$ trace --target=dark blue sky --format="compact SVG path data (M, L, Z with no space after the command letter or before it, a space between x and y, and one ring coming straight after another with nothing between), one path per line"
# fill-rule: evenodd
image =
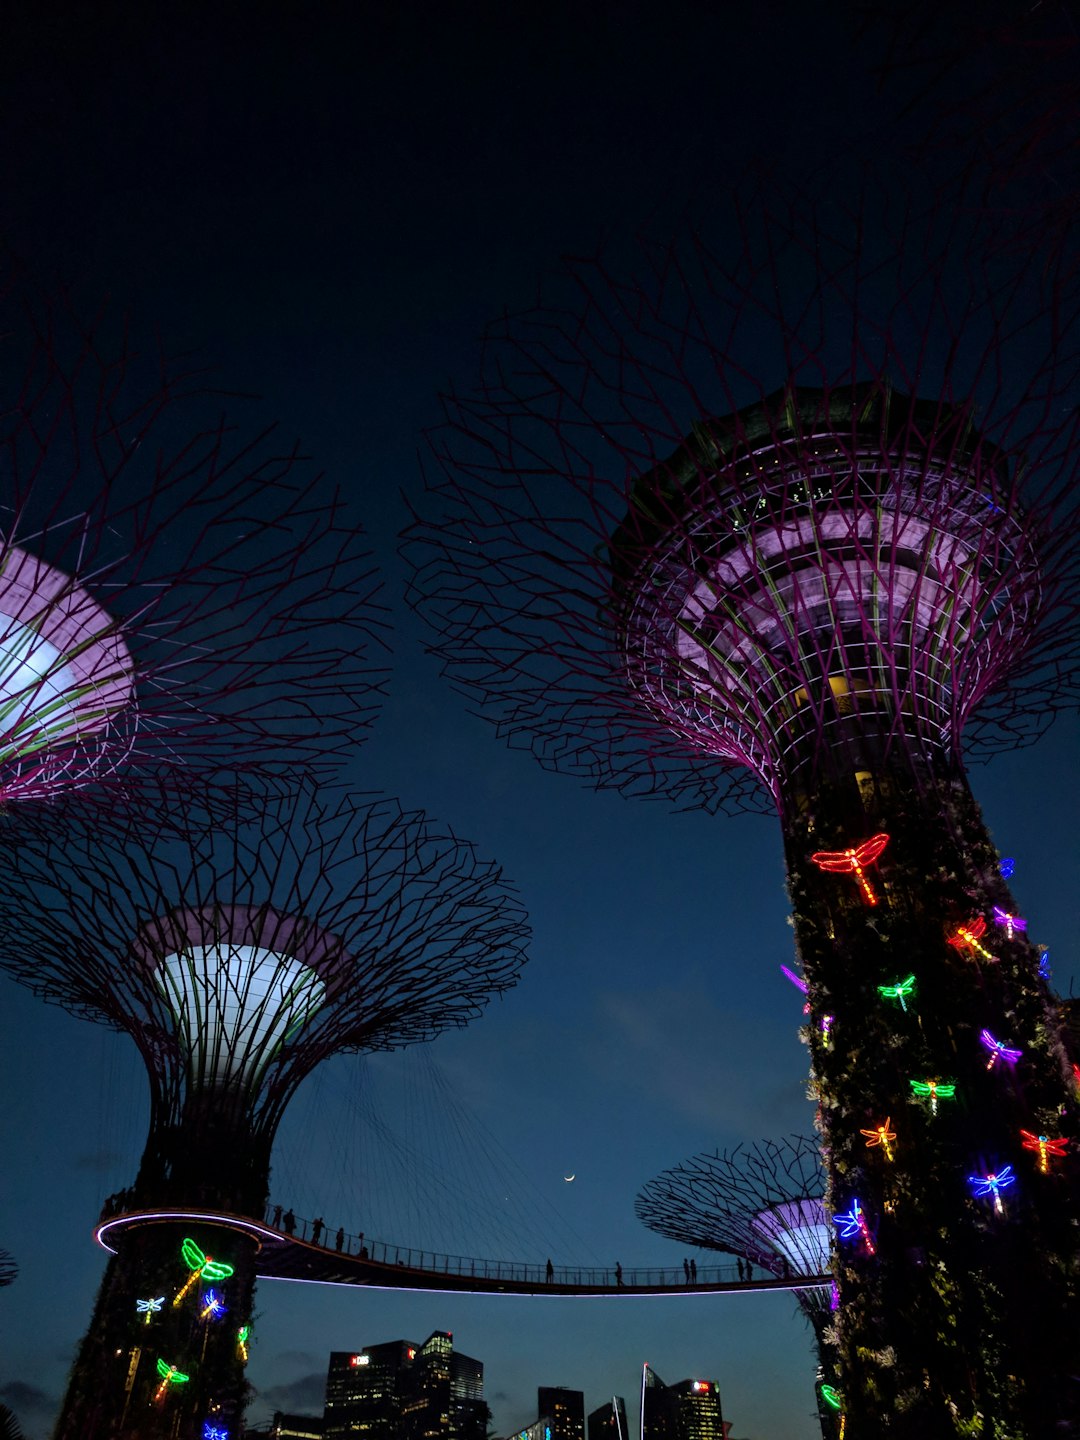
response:
M519 987L471 1030L438 1040L430 1056L474 1122L459 1140L422 1059L338 1060L307 1082L281 1132L273 1193L298 1211L402 1241L500 1256L497 1189L561 1212L522 1236L520 1259L679 1263L683 1252L639 1228L631 1206L640 1184L691 1153L809 1126L798 999L777 968L791 957L778 828L766 818L713 819L591 793L505 748L439 679L416 622L400 605L399 489L417 490L420 429L436 419L439 387L472 378L484 321L528 301L557 258L694 210L723 242L730 191L759 171L835 169L857 139L887 175L903 155L845 10L770 4L736 8L675 1L668 5L295 7L99 6L26 14L4 49L0 112L5 141L0 199L13 249L93 303L106 293L173 349L200 348L229 387L262 394L250 421L272 415L350 492L385 567L397 631L394 686L383 721L348 771L359 788L381 788L453 824L515 879L536 927L532 960ZM265 1403L300 1406L330 1351L451 1328L461 1348L483 1360L499 1434L534 1418L536 1384L580 1386L592 1408L616 1390L634 1402L643 1360L671 1382L693 1374L718 1378L737 1437L808 1440L814 1433L810 1340L785 1295L686 1300L524 1301L320 1291L265 1283L250 1374ZM131 1043L50 1009L3 982L4 1244L23 1267L17 1286L0 1294L7 1391L33 1437L45 1432L103 1263L88 1238L101 1198L134 1175L145 1122L144 1080ZM1058 726L1037 748L974 774L998 845L1018 857L1015 891L1066 992L1076 965L1076 730ZM459 1203L439 1201L423 1175L397 1187L384 1149L352 1118L367 1105L452 1173Z

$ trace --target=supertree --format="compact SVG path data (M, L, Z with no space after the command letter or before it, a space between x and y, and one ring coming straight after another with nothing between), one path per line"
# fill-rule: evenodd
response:
M122 775L131 783L150 772L186 779L194 770L330 764L371 722L385 669L384 615L375 598L378 586L361 531L337 490L269 427L243 434L225 412L242 404L215 392L210 377L151 348L141 354L124 326L100 314L84 324L67 304L40 302L22 276L14 278L0 305L0 466L4 496L0 520L0 802L53 795Z
M190 839L181 840L169 824L157 835L119 815L102 822L95 807L74 802L61 823L31 802L11 822L0 965L45 998L131 1035L145 1062L150 1082L150 1131L136 1180L110 1207L145 1217L123 1225L72 1373L56 1436L80 1440L124 1436L202 1440L204 1426L236 1435L245 1391L243 1374L253 1302L255 1242L227 1218L262 1215L268 1194L271 1145L283 1111L304 1076L332 1053L390 1049L424 1041L475 1016L489 998L515 983L527 934L522 910L495 869L447 831L390 801L320 794L309 786L293 794L265 792L258 818L201 825L189 814Z
M964 758L1029 743L1076 693L1077 629L1075 334L1056 278L1000 246L974 251L966 221L911 211L821 211L799 195L785 208L736 214L745 244L729 264L697 237L682 245L643 245L639 276L622 281L600 260L571 262L555 298L492 329L478 388L446 398L446 421L430 440L439 473L406 539L414 604L432 625L446 674L546 766L685 807L774 810L781 820L796 940L808 988L810 1054L827 1170L826 1204L837 1225L839 1381L851 1436L1072 1433L1080 1422L1076 1091L1051 996L966 779ZM1032 1317L1061 1316L1049 1334Z
M660 1174L644 1186L635 1201L635 1214L648 1229L684 1244L733 1254L779 1278L827 1274L831 1266L831 1228L824 1204L825 1179L817 1140L795 1135L789 1139L739 1146L732 1151L701 1153ZM831 1287L795 1288L796 1298L815 1335L818 1353L818 1406L823 1435L835 1436L838 1425L832 1337L833 1297Z

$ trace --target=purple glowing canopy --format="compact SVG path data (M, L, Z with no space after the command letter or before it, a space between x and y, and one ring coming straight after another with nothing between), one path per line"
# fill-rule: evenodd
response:
M0 362L0 464L5 500L0 522L0 800L23 800L77 789L104 779L302 765L326 767L361 737L376 711L385 668L384 619L362 530L336 489L264 423L245 434L225 414L225 402L205 376L152 351L140 353L124 326L100 315L86 322L63 305L42 303L19 276L0 304L5 340Z
M896 751L987 754L1031 741L1077 692L1077 489L1071 483L1080 419L1069 404L1072 357L1054 350L1060 292L1040 289L1021 258L964 266L971 239L933 218L871 242L851 215L830 226L796 207L747 221L746 251L729 263L701 243L643 249L642 277L622 280L599 262L574 262L552 303L492 327L479 386L444 398L445 423L429 435L436 472L404 541L413 572L409 600L430 625L446 675L514 742L530 746L544 765L636 793L716 810L775 805L784 772L810 762L838 718Z
M824 1177L818 1144L809 1137L793 1136L785 1139L738 1146L733 1151L700 1153L655 1177L642 1188L635 1202L635 1215L651 1230L685 1244L736 1254L778 1275L787 1261L793 1274L825 1274L829 1265L831 1238L823 1201Z

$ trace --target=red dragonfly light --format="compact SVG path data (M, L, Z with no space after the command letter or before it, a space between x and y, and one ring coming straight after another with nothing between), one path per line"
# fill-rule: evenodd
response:
M1021 1128L1020 1134L1023 1138L1022 1142L1023 1148L1037 1153L1039 1158L1039 1169L1041 1173L1049 1173L1049 1158L1058 1158L1063 1156L1068 1144L1067 1138L1052 1139L1042 1135L1035 1135Z
M809 858L824 871L854 874L868 905L877 905L877 898L864 873L865 867L876 862L890 839L886 833L878 833L856 847L836 852L816 852Z
M955 948L962 950L974 950L989 960L996 960L994 956L979 943L987 928L985 918L977 917L958 927L954 933L947 937L948 943Z

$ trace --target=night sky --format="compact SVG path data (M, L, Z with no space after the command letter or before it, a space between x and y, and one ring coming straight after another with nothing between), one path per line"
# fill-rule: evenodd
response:
M418 622L403 606L395 537L407 517L400 491L418 494L422 428L437 421L439 389L471 382L486 320L527 303L563 253L587 254L646 225L678 231L688 213L722 244L733 194L762 174L837 175L856 151L886 175L904 166L904 127L867 72L880 54L845 6L672 4L498 5L28 7L3 42L1 204L11 249L92 309L104 296L173 352L194 349L212 363L223 386L263 397L236 410L250 428L271 416L348 491L384 569L396 632L394 681L381 723L347 768L348 781L426 809L502 863L530 911L536 938L523 980L476 1025L404 1056L335 1060L305 1083L278 1137L272 1195L300 1213L408 1245L541 1263L680 1264L684 1252L639 1227L632 1200L644 1181L695 1152L810 1128L798 997L778 971L791 955L778 824L766 818L716 819L594 793L504 746L439 677ZM259 1393L250 1420L278 1408L320 1410L328 1351L451 1329L460 1348L481 1360L499 1435L533 1420L538 1384L583 1388L589 1409L620 1392L634 1415L642 1361L667 1379L716 1377L739 1440L806 1440L815 1435L810 1336L788 1295L576 1301L388 1294L263 1283L249 1375ZM89 1235L103 1197L133 1179L146 1129L145 1079L131 1042L46 1006L5 980L2 1047L3 1221L0 1240L22 1267L17 1285L0 1293L1 1391L32 1440L47 1433L104 1264ZM997 844L1018 860L1014 888L1036 940L1050 944L1055 985L1067 994L1077 967L1077 727L1059 723L1039 745L972 774Z

